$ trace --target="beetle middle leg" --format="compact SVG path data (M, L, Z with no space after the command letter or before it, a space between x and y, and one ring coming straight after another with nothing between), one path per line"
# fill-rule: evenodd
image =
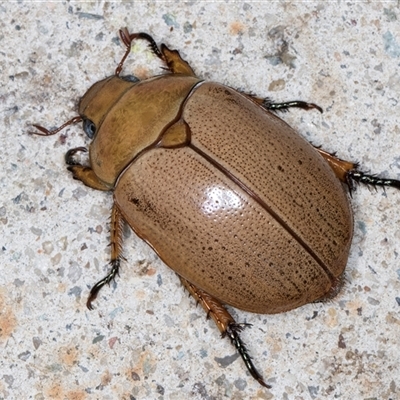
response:
M349 161L343 160L319 148L315 148L328 163L333 170L338 179L347 184L351 193L355 188L355 182L373 186L392 187L400 189L400 180L383 178L375 175L368 174L358 170L358 164Z
M258 381L261 385L267 388L271 388L271 386L265 383L260 373L256 369L246 348L239 334L248 324L238 324L222 304L221 302L202 290L198 288L180 276L181 282L188 291L203 308L206 312L208 317L211 317L220 331L223 337L228 337L239 353L252 377Z
M100 290L104 285L108 284L115 279L117 274L118 276L122 255L123 230L125 222L117 206L114 204L112 209L111 218L111 226L110 230L111 242L110 244L111 248L111 262L110 260L111 270L105 277L99 281L93 286L91 290L86 304L89 309L93 309L92 303L96 298Z
M263 98L251 95L252 94L245 93L249 98L258 104L264 109L270 111L286 111L290 108L301 108L307 111L312 109L316 109L322 113L323 111L321 107L316 104L298 100L285 102L277 103L272 102L270 98Z
M269 100L271 99L266 98L264 99L259 99L262 100L261 105L264 109L271 111L286 111L290 108L301 108L305 110L317 109L318 111L322 113L323 111L321 107L313 103L307 103L309 102L294 100L296 101L290 101L278 103L274 103Z

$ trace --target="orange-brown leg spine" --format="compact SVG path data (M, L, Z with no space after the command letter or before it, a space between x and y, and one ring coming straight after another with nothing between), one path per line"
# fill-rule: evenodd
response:
M222 304L221 302L202 290L198 288L180 276L180 279L183 285L194 298L203 308L206 312L208 317L211 317L220 331L223 337L228 336L242 358L248 370L254 379L255 379L263 386L267 388L271 388L271 385L266 384L259 372L257 371L245 346L239 335L239 334L248 324L238 324Z

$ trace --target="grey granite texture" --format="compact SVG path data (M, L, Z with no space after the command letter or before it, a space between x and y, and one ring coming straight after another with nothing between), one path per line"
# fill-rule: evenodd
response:
M166 267L149 247L132 234L126 239L121 275L112 286L103 289L92 312L84 306L91 286L107 272L109 256L108 226L112 195L90 189L72 179L64 164L64 154L69 148L89 144L79 125L68 128L58 135L46 138L27 134L33 122L55 128L75 115L77 102L91 84L112 74L123 52L116 33L120 27L151 33L157 41L178 49L199 76L280 101L298 99L317 102L325 112L296 110L280 115L311 142L346 159L355 160L366 170L400 179L400 74L400 9L397 1L333 2L231 2L227 1L155 2L28 2L0 2L0 138L1 142L0 203L1 248L0 255L0 399L238 399L400 399L400 192L393 189L375 191L361 186L353 195L355 230L346 276L348 281L338 297L329 303L308 305L280 315L258 315L230 309L235 317L254 326L242 333L256 364L273 388L267 391L253 380L227 340L222 340L216 327L185 293L173 271ZM143 78L160 72L160 64L141 43L135 46L125 69Z

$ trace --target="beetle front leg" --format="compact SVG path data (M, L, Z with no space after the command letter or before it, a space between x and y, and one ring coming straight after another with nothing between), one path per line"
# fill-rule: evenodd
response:
M177 74L184 74L190 76L196 77L196 76L193 70L187 62L181 58L180 53L176 50L170 50L165 44L161 44L161 51L164 57L164 60L168 68L172 73Z
M69 166L67 169L72 172L74 179L79 180L87 186L93 189L104 191L109 191L110 187L106 186L102 181L100 181L91 168L80 165L76 165L72 166Z
M83 166L74 159L74 155L79 152L87 152L87 149L84 147L79 147L68 150L65 156L65 161L68 166L67 169L73 173L73 178L81 181L87 186L97 190L108 191L112 188L107 186L101 181L98 178L90 167Z
M146 40L149 44L151 51L167 65L169 71L174 74L182 74L192 76L196 76L189 64L184 60L181 57L177 50L170 50L165 44L161 44L160 50L152 37L146 33L141 32L130 34L126 27L119 31L122 42L124 43L127 49L125 54L118 66L116 70L116 75L118 76L125 60L130 51L132 41L139 39Z
M239 334L246 326L250 326L250 324L238 324L222 304L221 302L202 290L198 288L180 276L181 282L188 291L203 308L207 312L207 317L211 317L224 337L228 336L245 363L246 367L254 379L255 379L263 386L267 388L271 388L271 386L265 383L260 373L256 369L246 348Z
M116 276L119 272L120 264L123 257L122 256L123 230L125 222L117 206L114 204L112 209L111 216L111 226L110 230L111 242L110 244L111 248L111 262L110 260L111 269L109 273L102 279L95 284L92 288L86 303L87 307L91 310L93 309L92 303L96 298L100 290L104 285L108 284L115 279Z

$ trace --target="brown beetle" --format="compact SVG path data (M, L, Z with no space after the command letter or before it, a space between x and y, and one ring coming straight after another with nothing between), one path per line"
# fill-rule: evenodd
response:
M376 186L389 186L400 188L400 181L380 178L360 172L355 163L345 161L311 145L272 112L293 107L322 110L316 104L299 101L275 103L240 92L220 84L205 82L198 78L176 50L171 50L163 44L159 48L151 37L144 33L131 34L125 28L119 33L127 49L114 75L94 84L80 100L79 115L52 132L35 124L41 135L55 134L67 125L81 121L85 132L92 141L89 151L91 166L82 166L73 159L76 152L87 151L84 147L68 150L66 160L73 177L91 188L114 192L114 202L111 214L111 272L92 288L87 303L89 309L102 286L114 279L120 268L123 227L126 223L157 252L161 259L177 273L186 288L215 322L223 336L228 336L242 357L251 375L263 386L269 387L255 368L239 334L246 324L237 323L225 308L223 303L254 313L277 313L290 310L305 304L333 298L341 288L353 232L353 219L345 185L352 191L355 182ZM169 73L141 81L133 77L119 76L134 39L146 39L154 54L166 64Z

